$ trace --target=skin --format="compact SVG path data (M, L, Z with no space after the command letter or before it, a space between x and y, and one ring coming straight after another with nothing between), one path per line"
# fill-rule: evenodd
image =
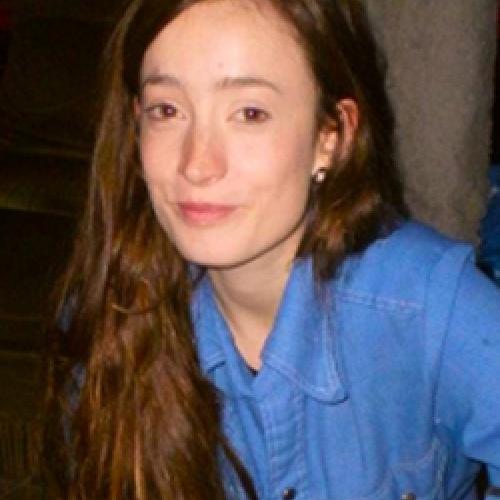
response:
M294 257L304 231L304 216L312 175L320 168L326 168L342 148L335 125L326 123L318 132L315 113L319 94L306 58L291 29L268 4L241 0L210 0L190 7L163 29L146 51L141 72L142 92L135 109L140 123L140 148L145 180L159 221L180 252L188 260L207 267L218 302L232 332L236 345L249 365L258 369L260 365L260 352L272 325ZM339 104L347 141L352 136L356 120L356 105L346 99Z

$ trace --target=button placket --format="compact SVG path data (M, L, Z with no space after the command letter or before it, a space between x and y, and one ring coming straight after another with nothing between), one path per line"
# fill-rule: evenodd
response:
M400 500L417 500L416 494L412 492L404 492L406 493L402 494Z
M304 450L299 431L302 427L301 422L303 418L302 408L303 400L303 394L294 387L290 387L289 383L283 384L283 377L274 371L269 370L267 379L261 379L259 399L260 412L264 430L269 463L268 473L269 471L268 484L272 497L284 500L293 500L299 497L298 491L307 496L307 477L305 463L303 463ZM262 375L267 375L263 371ZM262 382L267 382L265 386Z
M293 488L289 487L284 490L282 496L282 500L291 500L295 499L296 495L296 491L295 488Z

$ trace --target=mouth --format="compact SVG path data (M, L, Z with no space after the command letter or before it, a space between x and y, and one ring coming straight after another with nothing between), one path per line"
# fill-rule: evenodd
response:
M222 221L231 215L238 207L234 205L226 205L207 203L179 202L178 207L183 219L188 223L200 225L206 225Z

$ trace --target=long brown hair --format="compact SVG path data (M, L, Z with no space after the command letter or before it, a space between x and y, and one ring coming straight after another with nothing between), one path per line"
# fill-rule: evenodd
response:
M50 468L56 473L63 497L74 499L224 499L224 486L220 471L221 454L233 465L249 496L255 496L248 478L220 431L219 410L216 392L199 370L189 310L192 281L186 262L181 258L156 220L141 173L137 151L133 101L139 92L139 75L143 54L158 32L182 11L200 0L132 0L118 25L106 54L107 92L92 165L86 209L68 271L61 282L55 323L50 334L51 354L48 373L48 423L44 439ZM360 125L348 158L335 162L324 184L311 192L311 220L298 254L312 254L318 276L324 278L331 275L347 253L361 251L404 212L401 189L392 156L392 117L376 62L376 52L357 0L268 0L291 25L298 35L321 91L317 120L334 119L343 132L336 105L343 96L355 99L360 109Z

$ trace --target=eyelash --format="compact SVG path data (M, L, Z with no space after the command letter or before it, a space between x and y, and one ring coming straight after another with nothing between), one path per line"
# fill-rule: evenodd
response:
M253 106L249 106L239 109L234 115L235 119L239 121L250 123L262 123L270 119L271 115L266 111L260 108Z
M144 112L148 118L154 121L168 121L179 117L180 113L179 109L172 104L168 103L161 103L157 104L153 104L145 107ZM231 117L240 122L252 124L256 124L263 123L269 120L271 116L268 112L255 106L247 106L236 111Z
M145 107L145 113L147 117L155 121L164 121L173 119L178 117L180 113L178 109L173 105L169 103L162 103L158 104L155 104Z

